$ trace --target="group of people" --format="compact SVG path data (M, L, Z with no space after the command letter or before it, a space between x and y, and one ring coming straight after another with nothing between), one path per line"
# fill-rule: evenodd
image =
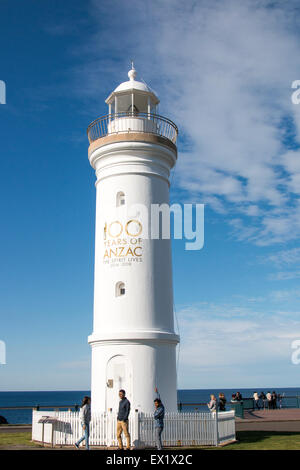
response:
M119 392L119 399L120 397L117 419L117 431L118 449L123 450L122 432L126 439L126 450L130 450L131 448L130 436L128 427L129 421L128 422L130 411L130 403L126 396L125 390L121 389ZM164 427L164 421L165 409L157 389L156 387L155 391L157 396L154 401L154 407L155 407L153 415L154 421L154 428L156 445L158 450L162 450L162 442L161 437ZM80 443L85 440L86 450L89 450L89 439L91 415L91 400L89 396L84 396L80 410L80 419L84 435L75 443L75 447L79 448Z
M253 394L254 405L256 409L276 409L282 407L282 396L274 391L272 392L268 391L266 394L262 391L259 395L256 390ZM211 412L220 411L226 411L226 399L224 393L220 392L218 400L214 394L210 395L210 401L207 405ZM244 401L242 395L239 391L232 394L231 403L242 402Z
M226 411L226 398L224 394L225 393L220 392L219 395L219 399L217 400L216 396L213 394L210 395L210 401L207 405L208 407L211 412L222 411Z
M281 395L276 393L275 391L272 392L268 391L266 395L263 391L259 394L255 391L253 395L256 410L257 409L274 409L281 408L282 404L282 399Z
M232 394L231 401L231 403L240 402L244 401L243 400L242 394L238 391L238 392Z

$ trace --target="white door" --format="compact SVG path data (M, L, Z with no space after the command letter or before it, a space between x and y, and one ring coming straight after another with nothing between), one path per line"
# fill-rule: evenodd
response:
M106 390L106 411L112 409L112 412L118 412L119 402L119 390L124 389L126 393L127 398L131 403L132 397L132 373L130 361L125 356L121 355L116 355L109 360L107 364L107 377L106 381L107 385Z

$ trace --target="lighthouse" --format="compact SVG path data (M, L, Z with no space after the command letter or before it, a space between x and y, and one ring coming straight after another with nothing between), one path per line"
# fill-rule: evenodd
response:
M133 409L143 412L152 412L156 386L168 412L175 412L177 408L176 347L180 339L174 328L171 239L151 234L151 208L169 205L170 173L177 160L177 127L171 120L157 114L159 99L153 90L138 79L134 64L128 73L129 80L120 84L107 98L108 114L93 121L88 128L89 147L88 152L89 161L96 174L96 213L94 291L94 314L93 331L88 340L91 347L92 360L91 395L93 412L117 411L119 402L118 391L124 389Z

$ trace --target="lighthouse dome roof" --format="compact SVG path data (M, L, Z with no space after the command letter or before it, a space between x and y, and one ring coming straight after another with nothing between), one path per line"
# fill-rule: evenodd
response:
M114 92L118 92L128 90L134 89L150 93L152 92L148 86L142 82L141 82L134 80L127 80L129 81L122 82L114 91Z
M146 83L138 81L137 82L136 77L137 73L132 63L132 67L128 74L129 80L124 82L117 86L107 99L106 102L109 103L116 94L123 94L129 91L135 91L151 95L153 103L159 104L159 99L155 93Z

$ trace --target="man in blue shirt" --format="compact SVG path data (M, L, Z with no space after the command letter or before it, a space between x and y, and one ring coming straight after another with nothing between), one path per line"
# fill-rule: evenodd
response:
M125 397L125 390L121 389L119 392L119 396L120 400L119 405L119 409L117 419L117 438L119 446L119 449L123 449L122 437L121 436L123 431L126 438L127 444L126 449L129 450L130 448L130 435L128 431L128 419L130 411L130 404L129 400Z
M155 408L154 415L154 423L155 437L157 449L160 450L162 449L162 443L161 436L164 426L164 420L165 410L159 395L157 388L155 390L157 397L154 401Z

